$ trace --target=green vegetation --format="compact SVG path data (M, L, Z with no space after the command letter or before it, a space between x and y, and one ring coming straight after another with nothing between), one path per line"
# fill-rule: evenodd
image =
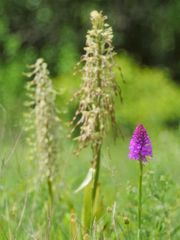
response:
M121 127L123 138L120 136L115 143L108 137L103 148L102 169L100 180L103 186L102 192L105 215L103 217L103 221L98 224L99 235L104 223L112 225L112 212L116 211L115 225L105 233L107 239L116 239L116 235L112 235L112 231L126 239L132 239L136 236L137 218L137 202L138 164L127 157L128 152L129 138L136 123L141 122L147 127L153 144L153 160L145 168L145 174L143 204L143 234L149 239L179 239L180 235L178 222L179 210L179 188L177 184L180 179L178 165L180 150L178 122L179 114L178 108L179 102L179 91L171 81L167 73L159 69L143 67L139 65L126 54L121 54L117 59L117 63L122 66L125 83L122 82L122 76L117 73L123 94L124 102L120 106L117 102L118 123ZM0 202L1 222L1 231L2 239L31 239L35 238L44 239L47 235L48 228L47 203L47 189L38 184L37 179L38 174L37 163L29 159L28 148L24 141L24 134L18 129L17 133L12 126L8 126L2 123L1 130L1 173L0 186L1 198ZM82 201L82 192L75 194L75 190L86 176L90 161L89 149L85 150L77 157L73 153L77 147L75 143L67 139L68 130L64 125L61 134L61 146L59 146L61 156L57 164L58 174L55 185L55 207L52 220L50 233L51 239L69 239L71 211L75 208L79 224L80 219L80 212ZM76 107L72 102L68 102L74 90L78 88L80 81L77 76L73 77L70 73L56 78L54 82L57 90L63 89L57 101L63 120L71 119ZM64 112L67 106L69 110ZM18 123L21 124L21 118Z
M146 126L157 129L158 128L164 128L168 127L173 129L177 129L179 124L180 114L179 108L180 104L180 99L179 97L180 91L176 84L173 83L167 71L162 70L158 68L149 68L145 66L140 66L138 63L125 53L120 53L116 59L116 64L122 68L121 72L117 69L116 77L120 84L123 97L123 104L119 105L119 99L117 99L117 115L118 123L124 127L128 127L132 130L137 122L143 122ZM70 74L65 74L55 79L55 84L57 91L62 89L62 93L59 97L58 104L63 106L67 106L69 100L73 94L74 90L77 89L80 84L80 78L77 76L73 76ZM74 108L75 110L76 104L72 103L69 103L69 115Z
M13 139L6 144L1 145L1 156L3 156L4 164L1 168L1 199L0 203L1 221L1 231L2 239L16 239L32 239L36 236L43 240L47 234L48 221L46 200L48 197L47 189L38 184L37 178L38 174L37 169L37 163L33 162L28 159L27 152L22 139ZM179 201L180 199L178 182L180 182L178 164L180 151L179 150L179 133L169 130L157 131L152 131L148 128L152 140L154 153L153 159L145 168L145 175L143 201L143 232L148 239L166 239L170 234L170 239L179 240ZM105 212L102 223L112 223L112 207L116 204L116 231L124 239L128 239L127 234L129 234L129 239L133 239L136 235L137 219L137 211L138 191L137 187L138 179L138 163L134 161L130 161L127 156L129 140L126 135L125 140L119 139L115 144L108 139L103 149L102 170L100 180L103 187L102 193ZM61 159L58 163L59 174L56 180L55 197L55 207L51 224L51 239L70 239L69 234L69 228L71 209L75 208L79 219L82 200L82 192L75 194L74 192L86 175L90 160L89 154L88 150L82 152L79 157L74 157L73 150L77 148L64 137ZM111 234L110 230L105 234ZM124 224L128 221L129 225ZM18 141L15 147L16 140Z
M180 148L180 91L177 84L173 81L170 69L146 66L134 59L130 54L125 51L118 52L113 60L114 52L111 44L112 36L111 29L107 24L103 33L98 22L95 32L91 31L86 46L89 52L80 64L84 76L79 72L73 76L73 67L79 55L78 47L82 46L82 40L77 40L81 32L76 32L80 23L87 24L85 13L93 6L100 6L104 4L100 1L94 1L91 7L85 0L78 22L74 22L65 15L58 15L56 1L41 6L40 1L20 1L9 1L11 7L7 14L8 4L6 0L1 2L2 9L0 13L7 13L0 19L0 36L3 59L0 68L0 111L1 115L0 140L1 155L0 160L0 240L88 240L116 240L120 239L129 240L137 239L137 231L141 224L141 240L157 240L180 240L180 226L179 222L180 210L179 164ZM133 130L138 123L142 123L147 128L153 147L153 158L143 166L142 199L142 214L138 225L138 200L139 162L128 159L129 143ZM171 34L164 40L165 28L160 29L160 34L153 49L149 55L149 60L154 56L153 64L163 58L165 65L172 65L173 61L167 61L163 56L171 56L166 51L177 44L172 40L178 33L178 28L172 14L180 5L175 0L172 5L167 3L165 7L169 25L174 22ZM34 123L33 130L34 136L33 141L36 151L31 159L31 148L25 140L31 136L24 129L26 119L23 114L28 110L24 103L27 99L25 86L30 86L29 117ZM24 74L27 64L32 64L40 54L44 57L48 64L49 74L46 63L40 58L32 67L32 81L28 81ZM82 120L82 124L77 124L72 138L68 138L71 131L68 123L72 122L73 117L77 112L78 108L81 115L76 114L75 121ZM105 124L109 116L113 119L116 114L117 128L110 129L109 124ZM89 112L89 118L93 131L88 135L89 125L84 125L82 118ZM157 8L151 16L156 16L157 25L161 23L161 8ZM141 58L145 57L146 50L140 47L136 41L133 53L139 50ZM87 85L82 85L81 78L90 84L91 99L88 98ZM63 26L54 35L54 30L60 18ZM81 139L81 150L77 156L78 145L73 139ZM147 7L152 11L159 1L154 1ZM98 181L94 182L94 172L97 176L97 164L99 160L98 173ZM172 69L177 77L178 61ZM119 89L121 92L120 99L113 100ZM13 7L16 12L21 11L25 14L13 15ZM73 93L80 89L79 94L72 100ZM156 52L161 41L163 42L159 54ZM126 24L126 31L122 35L129 31L128 22L124 20ZM74 20L80 10L73 12ZM17 27L20 22L23 26L17 32ZM119 47L119 36L114 40ZM129 6L124 3L124 11L128 14L125 10ZM155 32L150 24L150 33ZM82 101L79 107L78 95ZM27 23L35 29L27 28ZM123 45L130 49L130 40L128 45ZM47 27L47 33L41 30ZM152 40L147 38L145 44ZM40 174L45 176L41 181ZM93 16L98 17L95 10ZM117 86L115 81L120 85L120 90ZM143 5L137 8L143 10ZM139 19L144 19L142 14ZM59 38L60 32L63 37ZM53 18L53 9L55 13Z

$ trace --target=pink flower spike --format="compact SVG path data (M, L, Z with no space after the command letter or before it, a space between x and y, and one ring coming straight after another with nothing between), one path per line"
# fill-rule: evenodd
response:
M149 137L145 128L142 124L138 124L134 132L131 141L130 139L129 151L130 149L128 157L129 156L130 159L132 159L147 162L147 158L145 157L152 157L152 145Z

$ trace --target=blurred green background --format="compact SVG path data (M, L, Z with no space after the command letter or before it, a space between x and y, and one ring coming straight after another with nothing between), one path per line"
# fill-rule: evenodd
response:
M19 123L21 113L23 108L24 96L24 87L26 80L22 73L26 71L26 65L34 62L37 57L43 57L48 63L52 78L58 90L63 89L62 94L58 101L60 108L69 108L66 118L70 118L74 111L75 106L66 105L72 95L73 91L78 88L80 82L78 77L74 79L72 75L74 65L79 59L84 47L86 31L90 28L89 13L94 9L103 10L104 14L108 15L108 21L113 28L115 49L118 54L117 61L120 63L126 84L122 84L123 95L124 99L124 105L119 106L119 116L118 121L124 126L133 128L134 124L138 121L149 124L153 126L162 126L174 128L178 128L180 115L179 105L179 92L180 74L179 70L180 62L179 56L180 50L179 39L180 41L180 1L162 1L158 0L146 1L142 1L140 5L137 0L133 1L119 1L115 0L109 1L95 0L91 1L53 0L49 1L37 0L0 0L0 85L1 122L5 117L6 124L16 127ZM117 77L121 82L121 77L117 73Z

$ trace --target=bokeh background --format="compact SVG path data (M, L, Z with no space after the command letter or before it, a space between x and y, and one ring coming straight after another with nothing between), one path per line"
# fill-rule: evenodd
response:
M130 0L122 1L113 0L109 1L95 0L91 1L53 0L49 1L41 0L0 0L0 7L0 98L1 108L9 115L5 122L17 123L23 106L24 96L24 87L26 80L22 73L26 71L26 65L34 62L36 58L43 57L48 64L52 78L57 88L67 89L60 104L64 104L63 98L68 101L69 95L68 90L79 86L79 80L72 77L73 68L83 52L86 32L90 26L89 19L89 13L94 9L101 10L107 15L114 32L114 44L122 70L124 78L127 83L124 93L124 102L128 104L120 114L122 117L122 124L125 125L129 123L134 124L134 121L147 121L163 125L174 128L178 127L180 114L179 103L180 61L179 57L180 51L180 17L179 13L180 9L180 3L178 0L170 1L164 1L156 0L139 2Z

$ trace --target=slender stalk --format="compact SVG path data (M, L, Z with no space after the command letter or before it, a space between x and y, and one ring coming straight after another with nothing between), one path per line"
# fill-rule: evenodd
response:
M54 200L53 196L53 192L52 181L48 175L47 179L48 191L49 197L48 202L47 217L47 240L51 239L50 238L51 224L51 223L53 215L53 200Z
M98 144L96 147L95 153L96 155L95 161L94 165L95 163L94 169L95 167L95 171L94 182L92 196L93 202L93 204L96 196L96 192L98 184L99 176L100 169L101 155L101 145Z
M96 143L94 154L95 154L94 162L95 172L94 182L92 196L93 202L93 204L96 196L96 193L98 182L100 170L101 154L101 145L103 144ZM97 40L98 42L98 68L97 75L98 87L101 88L101 71L102 67L101 56L101 40L99 36ZM98 134L100 131L100 125L99 118L97 118L97 126L96 130ZM99 95L98 101L98 105L99 107L101 103L101 99Z
M48 187L48 191L50 198L51 205L53 202L53 195L52 184L52 180L51 182L50 177L48 177L47 180Z
M142 215L142 185L143 169L143 164L142 160L139 160L140 167L139 182L139 195L138 210L138 240L141 240L142 239L141 232Z

